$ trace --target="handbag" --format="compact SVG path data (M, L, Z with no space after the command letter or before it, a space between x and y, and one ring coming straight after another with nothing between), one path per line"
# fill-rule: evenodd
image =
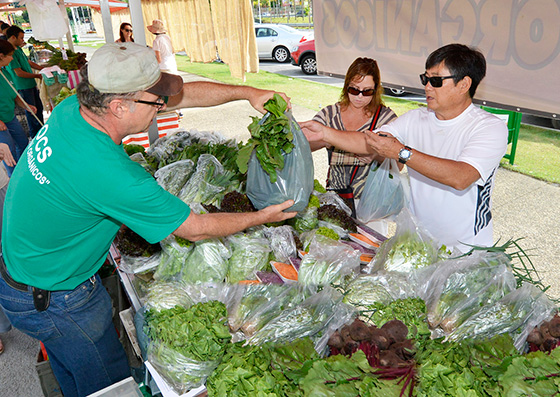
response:
M337 193L341 197L352 212L351 216L355 218L356 216L356 211L354 191L353 192L352 184L357 173L359 165L355 165L352 169L350 180L347 187L338 189L332 188L327 187L327 190L333 191ZM381 111L382 105L379 105L376 112L369 129L371 132L375 127ZM327 175L327 182L329 179Z

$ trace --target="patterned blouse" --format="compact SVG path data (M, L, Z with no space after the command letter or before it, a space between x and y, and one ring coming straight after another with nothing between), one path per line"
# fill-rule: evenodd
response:
M372 157L361 156L332 147L328 147L329 168L327 180L327 187L330 189L342 189L349 186L354 166L358 166L357 172L351 185L355 198L359 199L363 189L372 161ZM324 108L316 114L313 120L317 121L329 127L342 131L346 130L342 121L340 104L338 102ZM377 122L373 129L377 128L397 118L397 116L389 107L382 106ZM358 131L364 132L370 130L375 113Z

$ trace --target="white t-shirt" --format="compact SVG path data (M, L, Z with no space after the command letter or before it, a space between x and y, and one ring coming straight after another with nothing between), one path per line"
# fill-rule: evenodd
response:
M382 130L390 133L406 145L414 149L429 155L468 163L478 171L481 177L467 189L461 191L428 178L408 167L411 192L411 210L423 227L427 230L441 243L464 252L471 248L460 243L483 246L493 245L491 206L491 195L496 170L507 149L508 130L506 124L497 117L471 104L462 114L451 120L438 120L433 111L426 108L411 110L391 123L382 127Z
M154 40L152 45L153 51L159 51L161 59L161 63L159 63L160 70L165 71L172 73L177 73L177 66L175 58L171 41L169 37L165 34L158 34Z

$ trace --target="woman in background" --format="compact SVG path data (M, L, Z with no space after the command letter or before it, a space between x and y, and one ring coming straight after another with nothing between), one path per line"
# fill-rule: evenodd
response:
M383 89L381 85L380 72L376 61L370 58L359 57L348 68L339 102L324 108L316 114L313 120L329 127L343 131L354 131L363 132L377 128L395 119L397 115L389 108L384 105L382 99ZM383 159L370 156L360 156L329 145L325 142L310 142L312 151L327 147L329 166L327 181L327 189L336 191L344 198L353 197L351 201L345 200L350 207L355 206L354 200L359 200L367 178L370 167ZM380 225L377 231L386 234L386 226Z
M120 24L119 34L119 38L114 42L134 42L132 25L130 23L124 22Z
M147 26L148 31L149 31L156 36L153 42L152 47L155 53L161 70L167 72L175 74L178 74L177 66L171 40L167 34L163 22L160 20L153 20L152 25Z
M20 123L15 115L15 104L25 109L25 104L12 88L13 84L11 78L11 74L4 69L12 60L15 49L11 43L5 40L0 40L0 139L0 143L4 143L9 147L11 156L3 158L8 176L11 176L15 164L27 146L28 138ZM37 110L34 106L30 105L28 106L35 114Z

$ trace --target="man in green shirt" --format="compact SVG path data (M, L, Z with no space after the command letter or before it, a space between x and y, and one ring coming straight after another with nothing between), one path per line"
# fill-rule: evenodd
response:
M24 32L20 27L13 25L7 29L7 39L16 49L14 53L12 62L8 65L7 69L11 74L16 88L25 101L30 105L33 105L37 110L36 115L26 110L26 117L29 127L30 138L34 137L42 126L44 122L43 115L43 107L35 79L42 79L41 73L34 73L32 69L41 70L43 67L29 60L21 48L25 45Z
M0 263L0 302L13 326L42 341L46 348L55 374L65 396L87 395L129 376L127 361L111 322L111 302L96 273L103 263L119 227L124 224L153 244L172 234L192 241L228 235L262 223L279 221L293 217L295 213L282 212L293 204L292 200L251 213L196 214L181 200L162 189L152 177L126 155L121 142L128 135L147 130L159 109L215 105L245 98L258 110L264 112L263 105L275 93L250 87L201 82L183 83L181 77L161 72L154 54L149 48L133 43L110 43L98 49L82 72L83 78L74 97L70 97L57 106L46 124L32 141L14 172L6 198L3 228L3 259ZM169 97L167 106L163 97Z

